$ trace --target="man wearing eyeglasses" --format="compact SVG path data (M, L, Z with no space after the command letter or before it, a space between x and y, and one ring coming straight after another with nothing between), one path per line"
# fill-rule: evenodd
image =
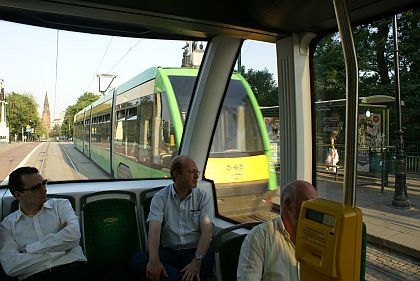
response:
M80 238L79 220L75 214L69 201L65 199L47 199L47 183L36 168L30 167L21 167L12 172L9 177L9 189L12 194L19 202L19 209L6 217L0 225L0 260L5 273L10 276L26 281L71 280L92 280L90 273L85 264L86 259L79 244Z
M161 280L206 280L211 276L214 260L214 252L210 245L213 227L213 209L209 194L201 189L196 188L198 179L200 174L194 161L188 157L180 155L173 159L170 172L174 183L159 191L153 197L147 222L149 223L148 246L149 253L138 253L133 258L132 264L140 278L156 281Z

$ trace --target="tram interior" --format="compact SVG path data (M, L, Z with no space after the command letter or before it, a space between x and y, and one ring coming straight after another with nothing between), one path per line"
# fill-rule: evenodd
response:
M204 129L208 123L214 124L222 101L226 83L236 60L237 54L243 41L247 39L276 43L278 55L286 48L294 48L295 53L288 53L288 59L294 60L300 67L305 68L307 60L301 64L299 56L295 54L301 52L306 58L316 41L324 35L337 30L337 24L332 1L311 0L301 1L268 0L256 1L202 1L198 3L190 1L118 1L114 0L100 1L60 1L26 0L18 1L0 0L0 19L24 24L82 32L143 38L178 40L209 40L195 91L195 97L191 103L189 117L184 129L184 134L179 153L187 155L196 160L199 169L203 170L211 143L212 130ZM279 119L290 117L291 126L281 131L280 136L292 131L291 136L281 148L280 167L289 171L281 170L282 176L280 185L297 178L313 182L316 167L312 166L315 147L315 138L310 127L311 120L310 113L303 113L310 105L311 88L309 84L310 76L307 72L303 80L309 83L302 86L297 76L294 80L281 80L296 90L292 92L279 88L279 99L285 90L295 101L299 101L301 97L306 100L306 105L286 106L290 109ZM82 217L83 203L87 195L102 192L105 199L112 197L112 191L128 194L129 200L133 204L138 232L138 249L146 249L146 226L143 220L147 210L147 202L151 197L145 193L158 189L171 183L170 179L134 179L128 180L73 181L50 183L49 193L53 195L66 195L74 199L76 213ZM357 24L386 16L418 6L418 0L359 0L347 2L351 24ZM198 187L207 191L211 194L217 208L217 200L214 185L211 180L200 178ZM3 218L11 212L13 197L9 193L0 201ZM235 225L233 221L216 215L215 226L216 232ZM233 231L230 236L247 233L246 228ZM286 74L279 69L279 77ZM282 64L278 58L278 67Z

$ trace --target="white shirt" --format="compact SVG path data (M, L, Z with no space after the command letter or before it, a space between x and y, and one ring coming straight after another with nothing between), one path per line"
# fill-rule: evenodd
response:
M275 219L259 225L252 229L246 237L242 245L237 270L237 281L257 281L261 280L268 281L274 280L279 281L284 280L291 281L295 281L299 280L299 273L298 263L295 257L295 249L294 245L290 239L290 237L283 224L281 217Z
M149 216L146 222L155 221L162 222L161 246L175 250L196 248L201 234L201 221L207 220L213 223L213 214L212 203L210 200L210 196L207 192L194 187L184 200L181 201L175 190L174 185L171 184L154 195L151 203Z
M50 199L44 203L40 211L35 216L26 216L20 209L6 217L0 225L0 260L4 270L8 276L17 277L21 280L26 278L36 273L61 265L77 261L87 261L79 244L80 236L79 221L73 210L69 201L65 199ZM63 228L61 226L67 221L67 226Z

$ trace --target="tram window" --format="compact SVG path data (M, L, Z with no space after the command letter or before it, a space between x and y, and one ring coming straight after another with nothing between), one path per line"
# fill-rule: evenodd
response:
M137 109L135 106L134 108L130 108L126 111L128 111L127 114L127 120L136 120L137 118Z
M217 125L211 149L211 154L217 153L243 152L250 153L261 152L263 149L261 134L259 131L257 121L254 110L250 104L249 98L245 89L241 82L238 80L231 80L229 84L227 92Z
M192 93L196 79L196 76L169 76L173 89L177 99L178 105L180 112L185 113L180 116L182 116L182 120L184 123L187 117L188 108L191 100Z
M395 133L397 122L395 100L395 78L392 21L391 16L379 20L354 27L353 34L359 66L359 96L358 121L357 128L358 132L356 152L357 185L388 184L389 176L395 174L396 137ZM346 92L345 69L339 34L335 33L327 36L320 40L313 55L314 85L315 101L313 111L313 115L316 122L316 138L313 149L316 153L316 164L313 168L317 187L324 191L331 181L342 183L344 175L345 141L345 104ZM420 77L419 68L412 67L418 62L418 50L420 14L418 10L405 12L397 15L398 27L398 41L400 65L399 69L400 75L401 100L406 101L401 112L403 136L407 159L413 159L413 163L419 163L419 157L418 142L420 135L417 124L420 117L420 103L418 97L419 88L418 80L413 77ZM418 173L413 164L406 164L406 173ZM342 190L339 189L332 200L342 201ZM385 187L384 192L394 192L393 188L389 189ZM359 198L358 194L362 189L356 188L356 199ZM332 196L331 192L326 192L326 196Z
M124 123L124 134L126 134L124 138L125 145L126 149L126 154L129 158L138 160L137 159L137 150L138 146L137 133L137 107L132 107L134 108L129 108L126 110L127 114L126 119L123 123Z
M52 29L0 21L0 28L3 40L0 46L1 52L9 55L0 64L5 93L14 110L5 109L8 114L6 126L11 124L10 133L21 144L29 146L25 141L39 139L46 131L41 124L46 124L47 116L42 114L46 91L49 104L50 120L54 120L59 115L62 122L60 130L54 130L54 134L59 133L59 138L69 142L51 143L51 150L56 145L66 145L66 151L76 152L80 154L80 163L74 162L76 169L90 161L98 165L98 170L84 171L83 178L90 179L117 177L148 178L165 178L173 156L177 154L192 92L203 54L201 43L172 40L120 37ZM61 175L45 170L41 174L50 181L74 180L79 178L78 174L69 171ZM107 74L98 81L97 73L106 73L115 75L115 79L107 82ZM167 78L172 75L181 77L171 85ZM22 131L28 124L31 119L33 132ZM179 96L174 98L173 92L168 90L173 86ZM179 113L174 112L178 101L181 108ZM32 97L35 103L29 109L28 102ZM181 81L185 70L188 77L185 82ZM43 168L56 166L46 163ZM28 77L23 84L21 77ZM121 166L127 167L120 174ZM21 69L18 74L12 69ZM73 146L77 150L68 150ZM109 91L102 91L108 86ZM39 84L45 85L39 89ZM60 161L56 159L48 161Z
M175 134L174 127L170 112L166 93L164 92L156 95L155 102L155 109L156 115L153 130L153 137L157 138L157 147L154 149L153 162L168 168L170 165L172 159L177 153L177 149L175 143Z
M153 95L149 95L141 98L139 109L140 115L138 128L139 130L138 136L139 142L139 161L149 163L151 162L151 157L152 153L151 148L152 129L153 99Z
M270 142L259 105L278 107L276 63L276 51L275 44L271 44L254 41L245 41L240 52L242 64L233 72L217 122L209 156L204 175L215 182L218 213L223 216L241 222L260 220L267 220L279 215L271 210L271 200L266 200L277 187L277 178L270 153ZM278 145L278 139L272 141Z
M121 110L117 112L117 120L120 121L125 119L125 109L123 110Z

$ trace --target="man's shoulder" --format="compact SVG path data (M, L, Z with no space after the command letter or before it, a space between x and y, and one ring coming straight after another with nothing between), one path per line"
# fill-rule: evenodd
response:
M44 203L44 205L43 206L47 208L54 208L56 206L64 206L68 204L72 205L71 204L71 203L68 199L64 198L48 198Z
M193 189L194 196L198 196L198 197L207 199L210 198L210 194L206 191L197 187Z
M165 187L164 187L153 195L153 198L156 198L165 197L170 193L172 188L172 184L169 185Z
M19 209L11 213L5 217L3 219L1 224L4 225L17 220L18 215L20 215L20 211Z
M281 219L280 217L273 219L262 223L252 228L250 232L249 231L249 235L254 236L264 236L268 234L266 233L270 233L274 232L274 228L277 227L278 224Z

